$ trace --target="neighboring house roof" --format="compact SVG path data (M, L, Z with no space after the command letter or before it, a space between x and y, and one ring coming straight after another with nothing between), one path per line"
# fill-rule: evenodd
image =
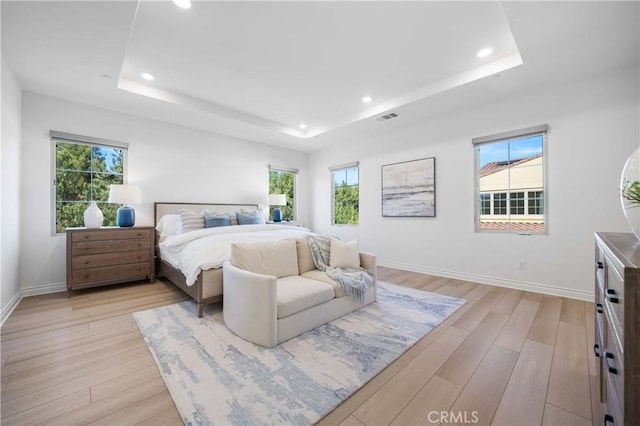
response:
M542 157L542 154L537 154L537 155L520 159L510 161L498 161L486 163L479 171L479 176L482 177L489 175L508 168L509 167L515 167L529 161L533 160L537 158Z
M545 228L543 223L538 223L498 222L480 222L480 230L510 231L533 232L537 233L544 232Z

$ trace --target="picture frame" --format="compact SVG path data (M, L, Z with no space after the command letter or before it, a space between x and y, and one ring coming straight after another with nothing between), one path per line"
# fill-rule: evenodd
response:
M383 165L381 170L382 202L382 217L435 217L436 197L435 174L435 156L425 158Z

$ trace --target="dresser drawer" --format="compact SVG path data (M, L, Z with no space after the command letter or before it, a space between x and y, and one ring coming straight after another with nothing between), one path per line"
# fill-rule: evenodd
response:
M606 279L604 293L605 303L608 309L612 313L613 320L620 330L620 337L623 338L624 322L624 289L623 280L620 274L612 262L608 259L606 259L605 266Z
M129 228L117 228L115 229L103 229L92 231L83 231L74 233L73 238L74 242L79 241L90 241L113 240L124 239L147 238L153 238L153 233L147 228L143 229Z
M72 268L75 270L118 265L123 265L135 263L148 262L151 256L149 250L139 250L137 251L133 251L84 255L75 256L72 260Z
M149 262L125 265L76 270L72 272L72 280L73 284L87 284L97 282L107 282L129 280L140 278L141 279L151 276L151 270Z
M617 401L624 402L624 367L623 354L620 349L614 327L608 326L610 327L606 327L606 333L605 348L602 352L603 371L606 377L605 380L617 397ZM607 400L608 404L611 401Z
M616 393L616 390L609 381L606 384L606 393L605 416L601 424L608 426L624 426L623 400L622 397ZM598 424L595 421L594 424Z
M598 381L598 389L600 402L606 402L606 383L604 379L604 365L602 356L605 348L605 332L606 322L602 305L598 304L596 305L595 324L595 333L594 354L596 358L596 366Z
M143 250L149 250L152 244L150 239L146 238L144 239L124 239L114 240L92 241L74 242L72 246L72 257L91 254L110 253L117 252Z

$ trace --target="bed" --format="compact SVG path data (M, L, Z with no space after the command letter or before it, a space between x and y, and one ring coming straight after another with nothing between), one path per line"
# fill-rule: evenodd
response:
M239 225L235 217L236 212L251 214L257 212L259 206L255 204L185 203L164 202L155 202L154 207L154 223L156 227L156 276L166 278L192 298L197 304L198 317L202 317L203 310L206 304L222 301L222 264L229 259L231 242L264 241L279 239L300 237L310 233L309 229L282 224L263 224ZM191 211L199 214L204 211L228 214L234 219L232 226L224 226L180 232L181 230L167 232L166 222L172 222L182 209Z

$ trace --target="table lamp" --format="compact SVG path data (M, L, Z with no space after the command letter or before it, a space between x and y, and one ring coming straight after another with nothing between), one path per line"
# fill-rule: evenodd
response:
M141 204L141 194L140 187L136 185L116 184L112 184L110 187L108 202L122 204L122 206L117 209L116 218L116 224L121 227L132 227L135 223L135 210L126 204Z
M269 194L269 206L286 206L286 194ZM277 207L272 210L273 222L282 222L282 212L280 208Z

